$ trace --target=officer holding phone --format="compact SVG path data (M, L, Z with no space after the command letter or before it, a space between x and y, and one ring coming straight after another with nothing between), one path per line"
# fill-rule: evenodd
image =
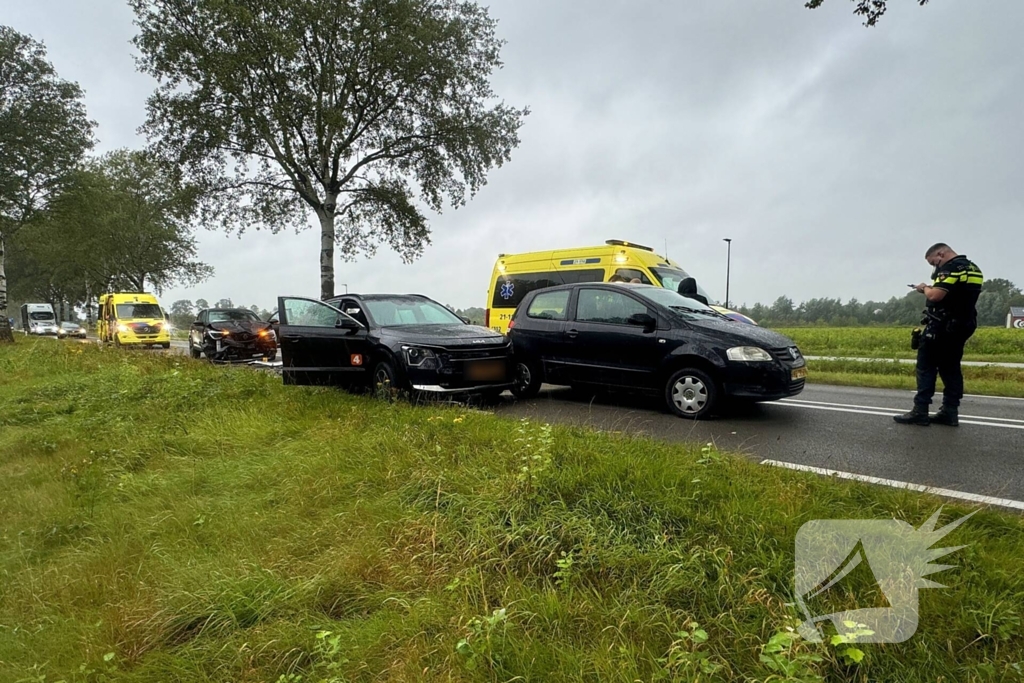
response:
M937 243L928 249L925 256L927 262L934 267L932 284L909 285L926 296L927 305L916 363L917 387L913 410L893 418L897 423L927 426L934 423L952 426L958 426L958 410L964 391L961 363L965 345L977 328L976 304L984 283L982 271L965 256L959 255L944 243ZM928 409L934 395L937 377L941 377L944 385L942 406L935 415L929 416Z

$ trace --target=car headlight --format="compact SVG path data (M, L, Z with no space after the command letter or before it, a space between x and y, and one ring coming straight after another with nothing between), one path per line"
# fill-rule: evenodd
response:
M429 349L414 347L403 347L406 362L409 366L424 369L433 369L437 367L437 359L435 353Z
M174 327L169 323L164 323L163 325L162 323L162 328L158 324L158 328L162 329L163 331L170 332L174 330Z
M750 346L742 346L740 347L734 347L727 350L727 357L730 361L749 362L765 362L773 360L771 355L762 348Z
M123 324L117 324L117 329L119 332L126 333L130 331L130 329L127 325Z

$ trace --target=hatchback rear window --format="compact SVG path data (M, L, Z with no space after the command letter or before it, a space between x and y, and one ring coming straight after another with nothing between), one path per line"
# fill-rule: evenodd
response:
M565 320L568 300L570 292L567 289L562 291L544 292L537 295L533 300L528 308L527 315L532 318L555 320Z

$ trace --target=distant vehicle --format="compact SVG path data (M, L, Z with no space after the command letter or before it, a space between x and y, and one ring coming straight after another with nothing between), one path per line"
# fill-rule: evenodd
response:
M87 330L82 326L73 322L66 321L61 323L57 333L58 338L62 339L71 338L87 339Z
M282 297L278 298L279 330L285 384L335 384L354 387L369 387L383 394L408 391L439 395L460 394L478 394L493 398L511 386L511 346L504 336L487 328L471 325L439 303L421 295L347 294L324 302L300 297Z
M145 346L149 348L158 345L166 349L170 349L170 325L166 319L157 299L154 295L146 293L107 293L99 296L99 318L96 331L103 342L113 342L115 346Z
M21 322L23 331L27 334L44 335L57 335L59 329L52 305L48 303L26 303L21 306Z
M604 245L514 254L499 254L492 271L485 315L485 326L506 334L513 313L518 305L528 293L536 289L582 282L598 282L638 280L640 284L654 285L676 292L683 280L691 276L676 262L656 253L652 248L621 240L607 240ZM697 293L711 302L711 308L737 321L755 324L750 318L715 304L713 298L698 284Z
M537 394L542 383L610 388L619 391L638 391L661 396L669 410L677 416L696 419L710 416L724 397L766 402L799 394L804 388L807 364L796 345L783 335L756 326L737 324L697 301L664 288L635 284L581 283L532 291L522 300L511 321L509 335L514 348L515 382L513 393L522 398Z
M269 323L260 319L253 311L242 308L220 309L202 309L190 327L188 344L191 357L197 359L204 355L211 361L240 361L258 359L263 359L269 362L277 359L277 336Z

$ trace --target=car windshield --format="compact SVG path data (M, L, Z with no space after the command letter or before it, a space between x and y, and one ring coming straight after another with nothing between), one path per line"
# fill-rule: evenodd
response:
M705 315L722 318L720 313L694 299L686 297L668 289L649 287L645 287L635 290L649 300L682 313L698 315Z
M691 276L681 269L669 268L652 268L653 272L661 283L662 287L673 292L677 292L680 283L685 279ZM697 293L705 297L709 302L714 303L714 300L698 283L697 288Z
M251 311L245 310L215 310L208 313L208 321L211 323L240 321L255 322L260 322L261 320L256 314Z
M47 312L32 312L29 316L31 320L40 321L54 321L54 314Z
M161 309L157 304L151 303L125 303L116 305L117 319L135 319L139 318L156 319L163 319L163 313Z
M391 297L369 299L365 300L365 304L375 322L382 327L411 325L438 324L465 324L460 318L443 306L430 300L416 297Z
M69 330L75 330L79 329L79 325L75 323L69 322L62 322L61 325L62 329Z

